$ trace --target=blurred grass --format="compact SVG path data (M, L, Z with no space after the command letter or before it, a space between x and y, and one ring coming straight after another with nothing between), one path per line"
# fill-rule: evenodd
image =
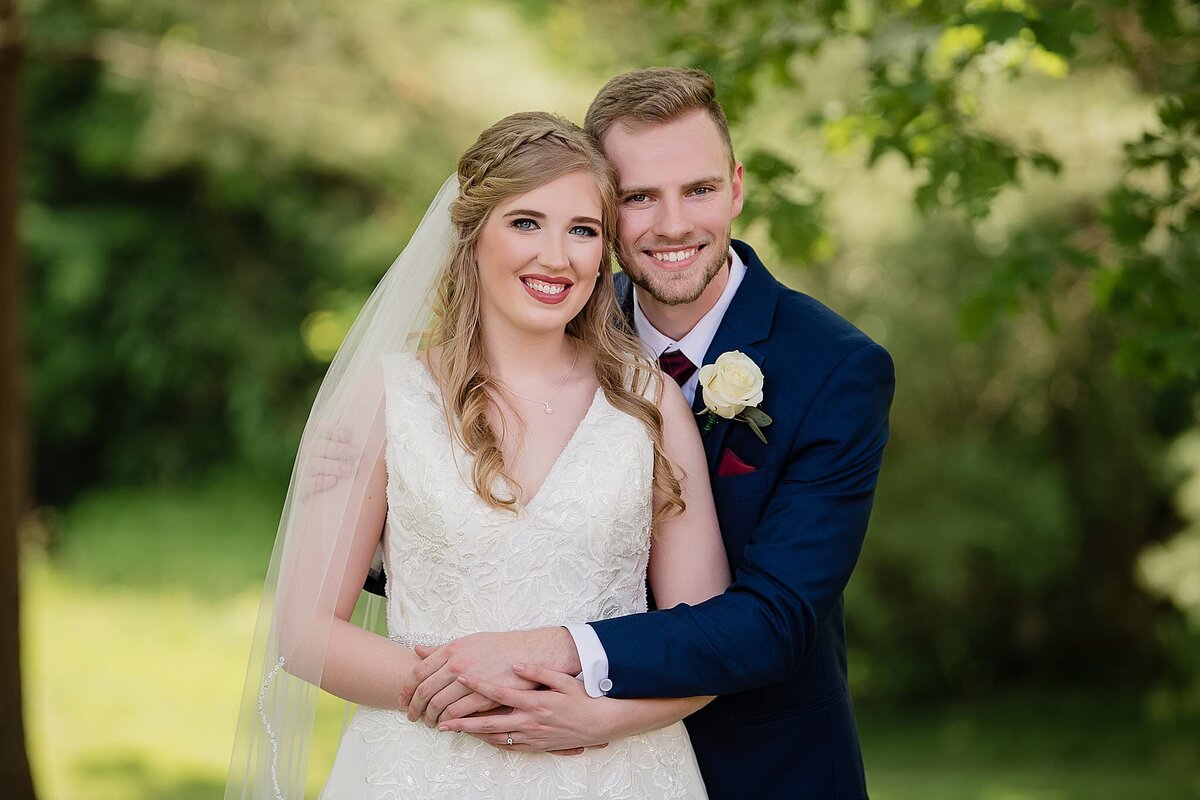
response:
M228 472L192 487L172 489L110 490L88 496L51 523L46 545L26 555L23 608L24 672L31 757L42 800L182 800L222 796L256 611L282 501L283 486ZM336 746L337 718L328 718L319 733L328 754Z
M859 709L858 717L871 797L895 800L1179 800L1200 798L1200 737L1196 732L1169 731L1146 724L1138 698L1073 692L1064 696L1045 693L1005 697L930 709Z
M171 490L113 490L88 496L52 524L59 533L27 554L23 605L26 700L31 754L42 800L188 800L221 796L255 613L282 497L282 487L227 473L194 487ZM1097 800L1124 798L1200 798L1200 737L1147 726L1136 698L1033 695L931 709L859 709L859 716L872 796L884 800ZM323 730L324 748L331 753L337 724Z

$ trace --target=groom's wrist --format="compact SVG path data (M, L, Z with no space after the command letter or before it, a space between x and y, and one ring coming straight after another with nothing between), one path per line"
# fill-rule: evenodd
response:
M573 638L565 626L548 629L550 640L550 653L553 665L558 671L577 676L581 671L580 658Z

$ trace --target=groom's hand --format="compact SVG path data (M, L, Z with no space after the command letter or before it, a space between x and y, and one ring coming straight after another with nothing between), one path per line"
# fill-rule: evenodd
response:
M351 443L351 433L348 427L335 425L326 421L318 420L313 429L314 442L309 455L305 462L305 469L300 478L299 489L301 497L307 498L333 488L340 480L353 474L358 451Z
M526 660L545 664L572 674L579 672L579 661L573 640L565 628L544 628L526 631L472 634L434 649L417 647L416 652L423 659L403 682L399 694L399 705L407 709L408 718L413 721L424 716L431 726L442 720L460 717L496 708L497 704L476 694L456 679L468 673L498 685L516 689L530 689L534 684L512 673L512 664Z
M534 690L513 689L469 675L458 679L463 685L501 705L512 709L508 713L463 719L444 720L438 730L464 732L501 749L522 750L574 754L584 747L605 747L614 730L607 712L617 700L589 697L581 682L570 675L537 665L516 664L511 669L538 685Z

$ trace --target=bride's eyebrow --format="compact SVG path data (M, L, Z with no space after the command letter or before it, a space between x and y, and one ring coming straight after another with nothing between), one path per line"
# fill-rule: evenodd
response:
M538 220L545 220L547 216L543 213L535 210L527 209L514 209L504 214L502 217L507 218L516 216L532 218ZM584 216L577 216L572 218L571 223L586 223L600 226L601 222L595 218Z

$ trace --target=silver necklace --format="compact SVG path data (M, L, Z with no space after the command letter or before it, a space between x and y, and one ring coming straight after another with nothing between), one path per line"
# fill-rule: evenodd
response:
M580 349L578 343L575 346L575 354L572 362L562 381L551 397L546 400L530 397L517 392L502 381L497 381L504 385L506 389L514 395L525 400L543 405L545 413L548 415L553 413L552 404L559 394L576 366Z

